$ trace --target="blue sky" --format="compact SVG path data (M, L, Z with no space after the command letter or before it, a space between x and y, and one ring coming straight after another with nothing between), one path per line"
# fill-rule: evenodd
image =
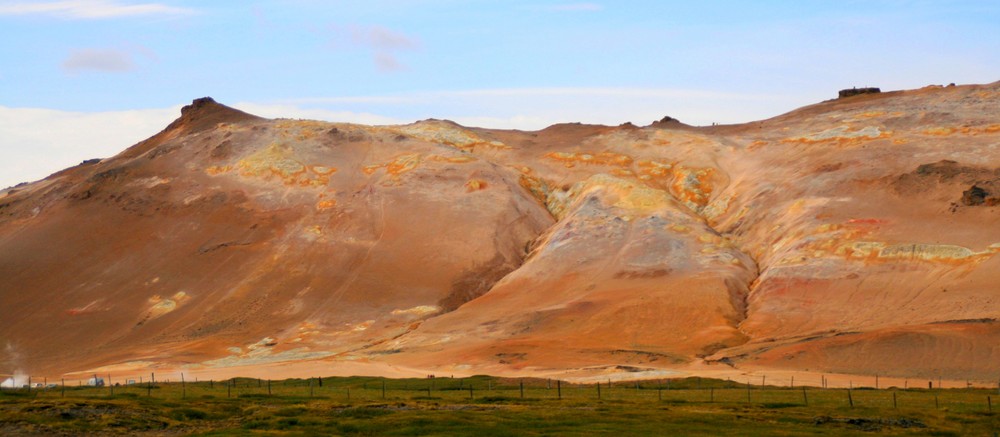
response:
M764 118L835 96L838 89L866 85L900 89L950 83L982 83L1000 80L1000 3L993 1L559 1L412 0L408 1L362 1L0 0L0 187L38 178L87 158L109 156L154 133L176 116L179 106L203 95L261 115L371 123L402 123L431 117L490 127L533 129L561 121L646 124L667 114L692 124L743 122Z

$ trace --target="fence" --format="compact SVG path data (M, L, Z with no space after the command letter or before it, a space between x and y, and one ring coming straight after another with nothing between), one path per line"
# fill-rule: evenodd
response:
M559 400L585 402L623 401L638 402L739 404L764 407L816 406L863 408L929 408L992 412L994 400L1000 399L1000 382L996 389L969 387L960 389L854 386L830 388L824 377L817 386L796 386L791 381L785 386L767 385L766 377L742 382L713 379L693 378L638 381L607 381L583 384L557 380L496 378L484 376L464 378L392 379L369 377L343 377L273 380L253 378L235 378L218 381L213 380L189 381L182 375L159 381L155 374L145 377L111 379L108 375L73 381L31 378L31 382L20 387L2 387L0 397L47 398L57 397L78 398L153 397L165 399L204 398L263 398L267 397L324 398L353 403L389 400L439 400L447 402L490 401L518 401ZM86 385L104 378L105 386Z

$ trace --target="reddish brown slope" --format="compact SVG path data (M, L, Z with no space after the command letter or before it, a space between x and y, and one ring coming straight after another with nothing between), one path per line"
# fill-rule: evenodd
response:
M0 246L1 305L6 313L0 334L11 345L5 364L44 371L63 371L125 361L201 362L234 354L262 361L331 355L405 332L413 321L453 308L485 291L493 281L519 266L527 244L552 223L551 217L518 184L517 174L446 146L361 127L240 117L232 123L229 108L196 102L170 129L112 159L67 172L6 196ZM252 345L273 343L265 357L253 355ZM219 123L207 131L203 118Z
M1000 83L858 96L814 105L772 119L743 125L696 128L675 123L614 127L566 124L534 132L469 129L442 120L378 127L291 120L263 120L200 98L163 132L111 159L70 169L0 196L0 307L6 309L0 336L7 344L0 366L34 372L64 372L104 366L171 367L187 363L189 371L245 373L284 362L279 372L386 372L383 362L424 372L591 375L627 368L716 374L764 369L993 380L1000 371L1000 272Z

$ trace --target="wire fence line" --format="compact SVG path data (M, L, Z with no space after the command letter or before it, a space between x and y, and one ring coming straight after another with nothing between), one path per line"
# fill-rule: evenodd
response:
M63 397L88 399L153 397L165 399L206 398L322 398L352 403L411 400L439 400L452 402L493 401L529 402L538 400L659 402L668 403L711 403L774 407L807 406L838 406L856 408L944 408L992 413L1000 394L1000 385L996 388L971 387L961 389L881 387L853 387L781 386L743 382L696 378L631 381L608 381L592 383L572 383L559 380L495 378L491 377L410 379L338 377L276 380L253 378L189 381L183 378L157 380L155 375L141 380L132 378L108 379L103 386L95 385L99 375L83 380L67 381L61 378L54 382L44 377L39 387L33 377L30 385L0 388L0 397L18 397L23 399Z
M661 387L669 389L672 383L676 387L680 380L700 388L703 380L705 389L714 383L716 387L743 387L748 384L753 387L847 389L943 389L996 389L1000 395L1000 377L995 381L971 380L964 381L916 378L905 379L896 377L887 378L879 375L851 379L838 375L833 380L822 374L817 377L802 377L759 374L755 374L736 379L730 378L724 381L718 379L696 377L631 380L611 378L601 381L607 387L629 387L640 386L646 388ZM208 380L183 373L172 372L159 374L152 372L147 374L121 375L95 373L72 378L0 373L0 389L25 388L29 385L33 388L55 387L63 385L72 386L131 386L152 383L197 383L201 382L218 383L226 380ZM547 385L554 384L555 379L491 377L496 380L509 380L540 381ZM575 386L588 385L596 387L595 383L573 383L562 381L561 383ZM297 379L303 381L312 379L319 384L325 379L335 379L339 377ZM237 377L232 380L266 381L266 379ZM473 378L437 377L438 381L453 379L457 381ZM415 380L413 378L399 380ZM436 379L430 376L428 380Z

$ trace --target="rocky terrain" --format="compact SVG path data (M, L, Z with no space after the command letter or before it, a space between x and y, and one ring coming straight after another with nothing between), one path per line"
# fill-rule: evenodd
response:
M0 191L0 373L58 374L102 370L184 369L209 374L381 374L607 375L703 374L760 370L996 381L1000 369L1000 82L858 95L823 102L767 120L737 125L692 127L668 117L647 126L562 124L531 132L471 128L436 119L398 126L371 126L255 117L204 98L193 101L167 129L111 158L88 161L39 181Z

